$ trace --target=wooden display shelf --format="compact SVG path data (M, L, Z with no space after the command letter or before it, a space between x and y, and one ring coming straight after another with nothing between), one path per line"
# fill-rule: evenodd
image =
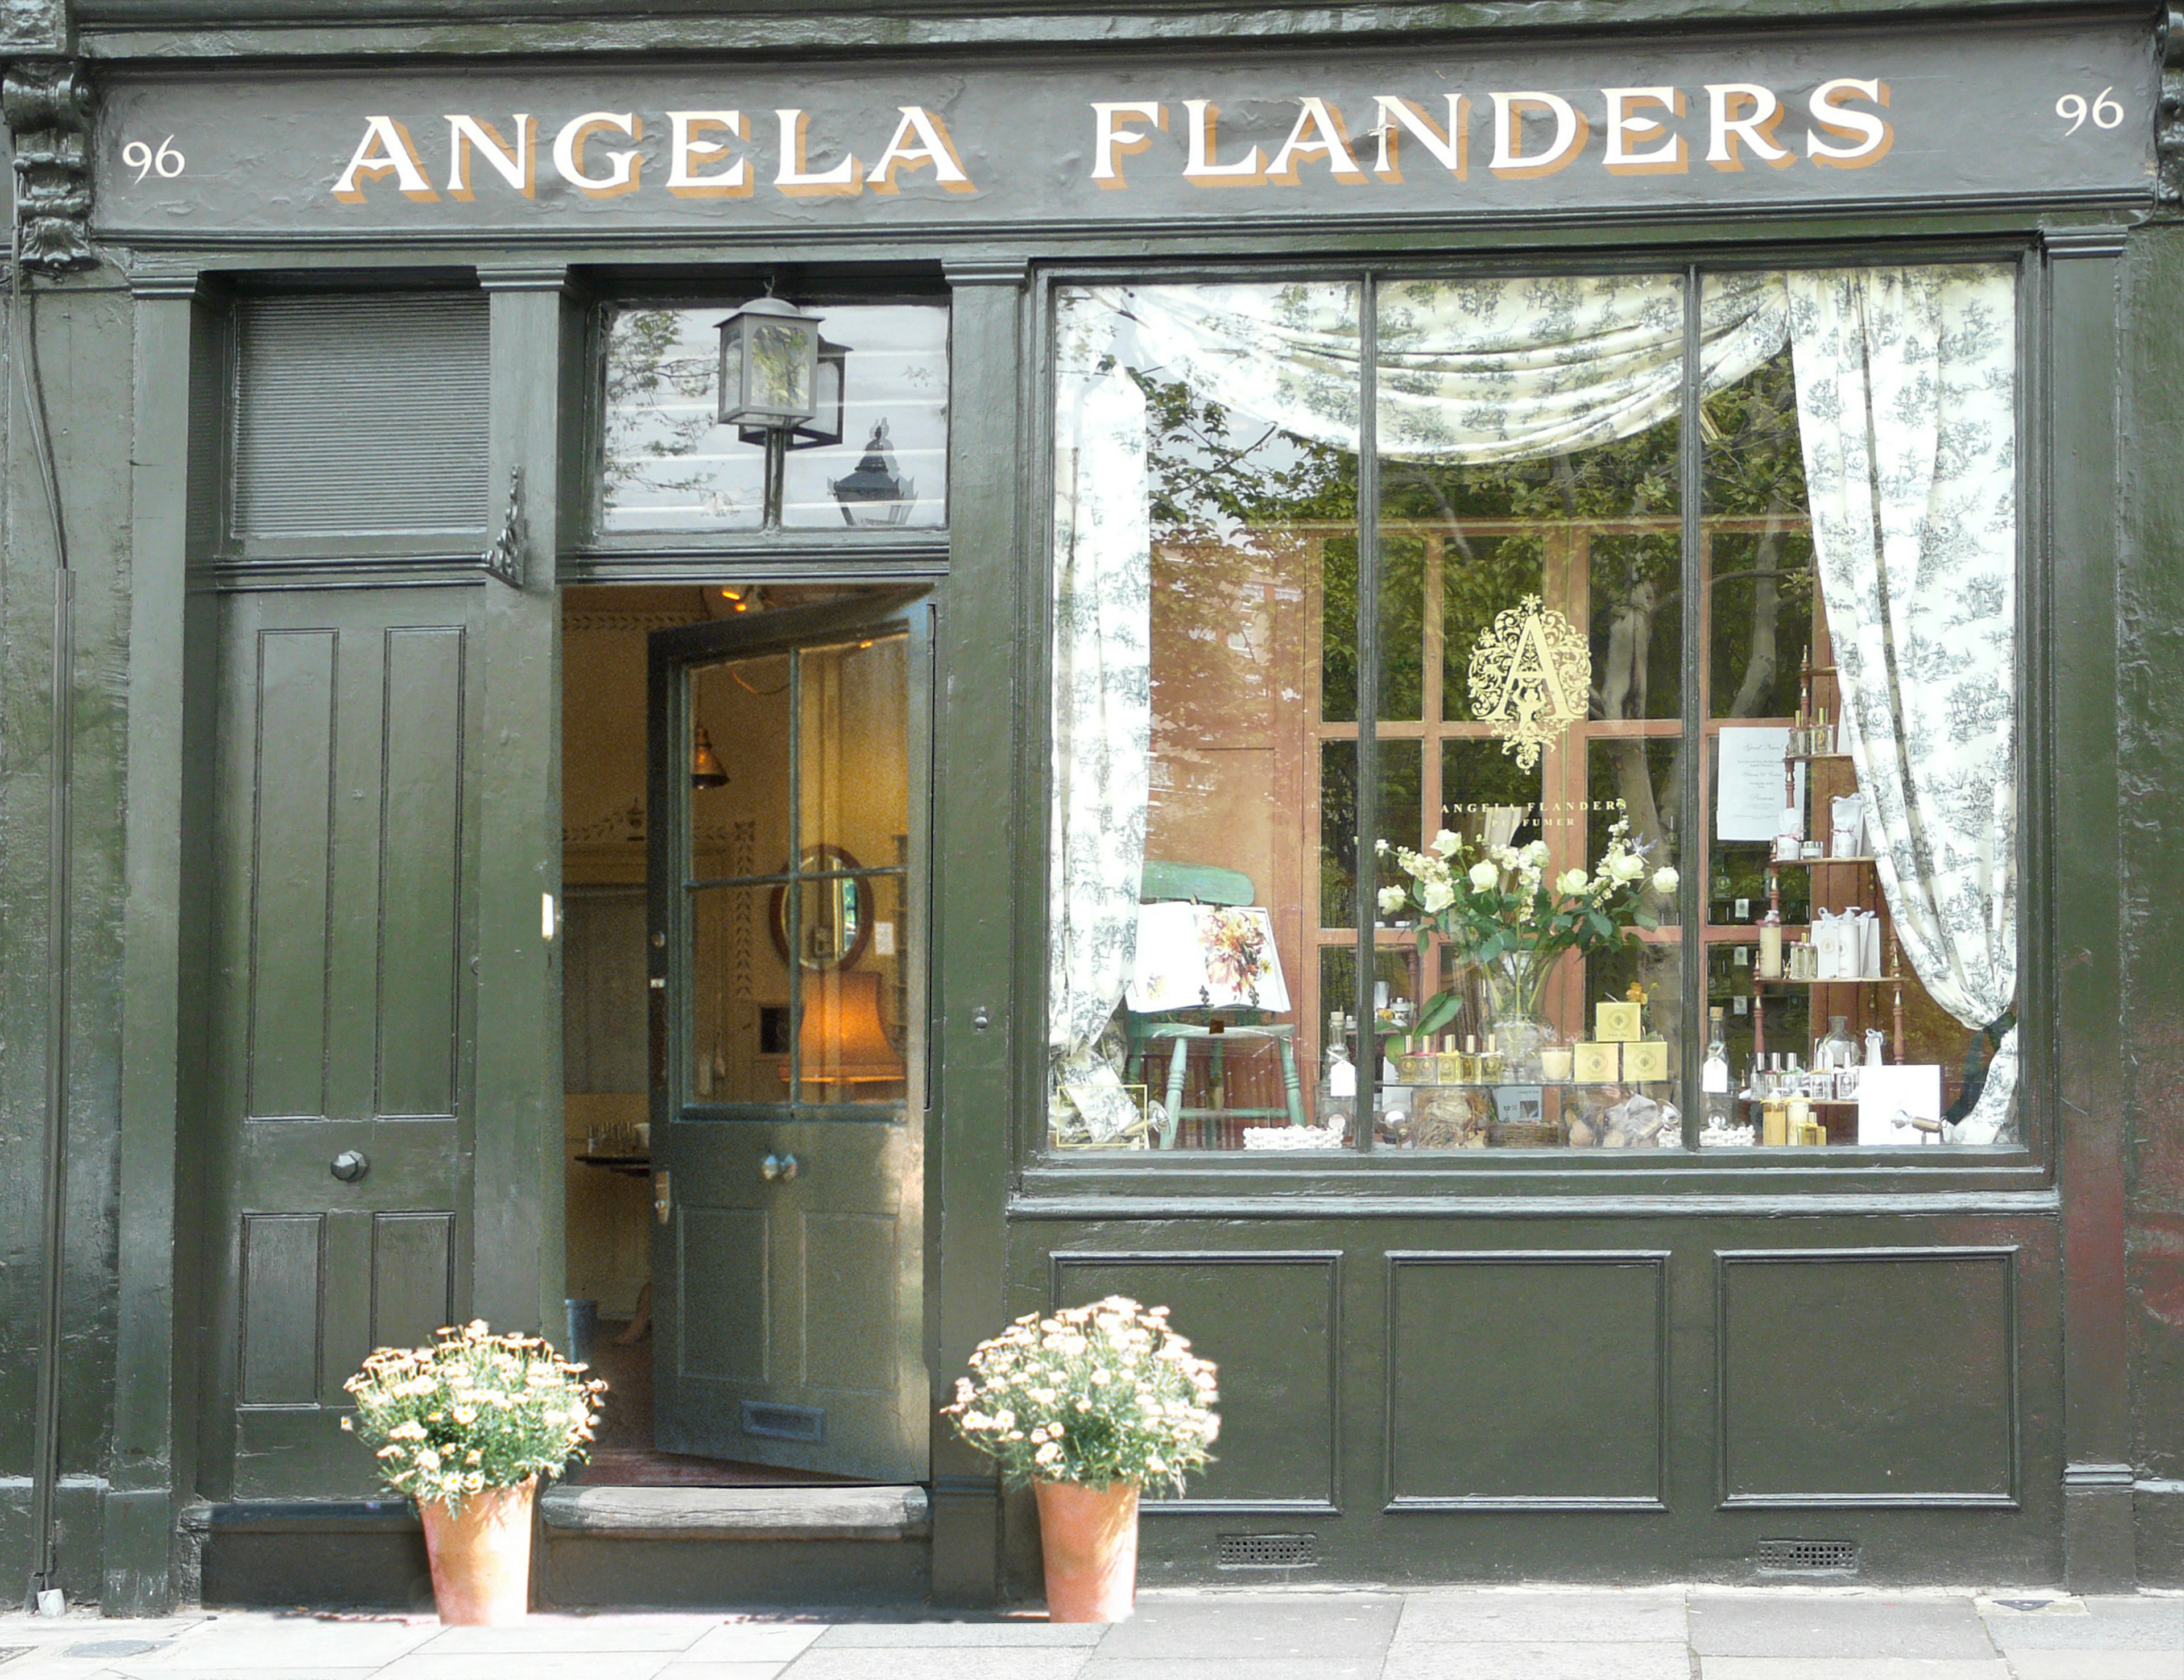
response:
M1869 854L1851 856L1769 859L1774 867L1791 866L1813 867L1818 865L1864 865L1878 863L1877 857Z
M1769 977L1760 976L1755 971L1752 977L1755 985L1780 985L1805 987L1820 987L1837 985L1868 985L1884 984L1900 976L1880 975L1864 976L1814 979L1797 978L1784 976Z

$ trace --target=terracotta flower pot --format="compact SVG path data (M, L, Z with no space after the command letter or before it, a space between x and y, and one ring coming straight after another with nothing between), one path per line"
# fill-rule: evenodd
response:
M1056 1622L1117 1622L1128 1619L1134 1612L1137 1556L1139 1487L1117 1482L1103 1490L1072 1483L1039 1482L1034 1483L1039 1516L1050 1621Z
M502 1625L522 1622L527 1615L534 1479L514 1488L491 1489L465 1497L459 1515L451 1516L445 1503L419 1501L439 1620L446 1625Z

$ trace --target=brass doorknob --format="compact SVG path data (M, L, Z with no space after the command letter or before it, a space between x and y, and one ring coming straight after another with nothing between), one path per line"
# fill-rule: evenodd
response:
M330 1171L340 1182L353 1183L359 1181L369 1172L370 1165L368 1159L360 1150L347 1149L337 1154L330 1165Z
M760 1165L761 1176L769 1182L788 1182L794 1180L798 1171L798 1163L793 1154L777 1155L769 1153Z

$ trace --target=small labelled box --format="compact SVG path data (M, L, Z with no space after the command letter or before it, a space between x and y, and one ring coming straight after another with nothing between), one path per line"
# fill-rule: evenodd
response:
M1609 1043L1626 1043L1636 1042L1641 1037L1641 1005L1634 1002L1602 1002L1596 1005L1596 1040Z
M1622 1048L1623 1077L1627 1082L1660 1082L1669 1079L1668 1047L1664 1040L1654 1039L1626 1043Z
M1579 1084L1611 1084L1619 1082L1621 1066L1620 1045L1615 1043L1580 1041L1574 1045L1574 1082Z

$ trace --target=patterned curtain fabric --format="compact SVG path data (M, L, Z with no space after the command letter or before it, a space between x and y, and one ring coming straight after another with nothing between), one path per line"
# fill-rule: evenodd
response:
M1951 1142L2015 1141L2017 929L2015 740L2014 275L2004 266L1792 272L1786 278L1799 418L1819 576L1842 691L1841 726L1877 832L1878 873L1906 954L1926 991L1963 1024L1998 1040L1976 1105L1951 1128Z
M1064 299L1059 325L1056 434L1053 777L1049 1032L1056 1124L1100 1143L1114 1138L1139 1116L1100 1043L1121 1002L1132 970L1146 832L1150 731L1150 580L1145 403L1136 385L1112 359L1112 318L1076 297Z

